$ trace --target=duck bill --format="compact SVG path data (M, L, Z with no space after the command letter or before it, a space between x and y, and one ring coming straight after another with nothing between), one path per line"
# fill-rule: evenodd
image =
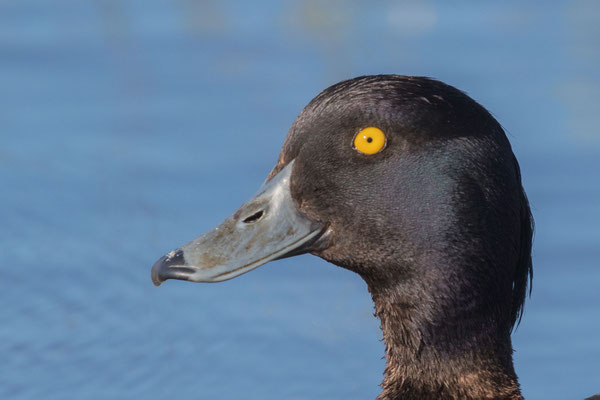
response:
M309 219L301 213L291 195L290 182L293 165L293 161L260 188L257 194L243 205L220 225L183 246L160 258L152 267L151 276L154 284L158 286L167 279L176 279L197 282L217 282L230 279L250 271L270 261L307 252L323 231L322 225Z

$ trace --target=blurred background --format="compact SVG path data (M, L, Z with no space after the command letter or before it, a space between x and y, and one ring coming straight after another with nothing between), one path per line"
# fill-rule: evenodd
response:
M579 399L600 391L600 227L600 3L592 0L540 2L504 1L324 1L56 0L49 2L0 0L0 306L0 399L270 399L370 399L378 395L384 364L380 330L366 286L359 277L310 255L274 262L235 280L212 286L173 281L155 289L150 280L150 268L157 258L222 221L258 188L275 162L288 128L305 104L321 90L340 80L364 74L392 73L433 76L459 88L487 107L505 127L519 161L536 221L533 294L514 339L516 368L526 397L534 399Z

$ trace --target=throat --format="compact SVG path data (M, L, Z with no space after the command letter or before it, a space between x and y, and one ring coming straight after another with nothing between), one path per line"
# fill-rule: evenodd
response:
M406 399L522 399L512 361L512 348L509 331L493 325L493 319L467 318L477 310L469 309L465 311L467 315L449 315L442 317L436 313L445 308L432 299L417 290L413 302L407 292L389 289L375 290L370 283L369 288L375 304L375 315L380 318L386 349L386 369L379 400Z

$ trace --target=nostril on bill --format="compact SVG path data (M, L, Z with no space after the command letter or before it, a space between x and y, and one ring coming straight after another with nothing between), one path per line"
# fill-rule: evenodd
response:
M247 224L252 223L257 221L262 217L264 213L263 210L260 210L258 211L244 219L242 222Z

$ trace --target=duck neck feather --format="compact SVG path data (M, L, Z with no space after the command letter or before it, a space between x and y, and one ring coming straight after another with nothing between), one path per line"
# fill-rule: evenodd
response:
M381 286L379 282L366 278L367 283L375 305L375 315L380 319L386 350L386 369L379 400L408 399L523 399L512 363L512 347L509 332L499 326L490 326L489 319L483 328L478 320L459 319L455 316L437 319L429 310L440 310L439 300L418 290L412 292L420 297L411 299L402 284Z

